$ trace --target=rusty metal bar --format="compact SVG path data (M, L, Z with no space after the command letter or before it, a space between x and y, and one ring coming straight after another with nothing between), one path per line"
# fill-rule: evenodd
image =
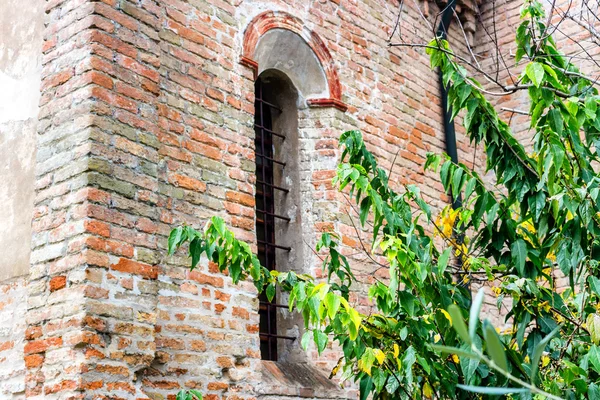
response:
M291 247L277 245L269 242L258 240L257 241L258 244L262 244L268 247L276 248L288 251L291 251Z
M267 215L290 222L292 220L288 217L272 213L270 213L266 211L258 209L255 209L256 213L266 214Z
M288 192L289 194L289 189L284 188L273 184L267 183L263 181L257 180L257 182L256 183L264 186L268 186L275 189L279 190L287 194Z
M265 127L261 124L262 125L255 124L255 128L257 128L272 135L285 139L286 138L285 135L275 132Z
M274 334L264 333L259 333L259 336L269 338L273 338L282 339L293 340L291 341L298 339L295 337L287 336Z
M286 163L284 162L279 161L264 155L257 153L255 153L255 156L263 158L267 160L278 164L283 166L284 168L286 165Z
M280 112L282 112L282 109L276 105L269 102L260 97L261 98L255 98L255 102L260 102Z
M283 308L287 309L290 307L287 305L275 303L271 303L267 301L260 301L259 304L262 305L269 305L273 307L279 308Z

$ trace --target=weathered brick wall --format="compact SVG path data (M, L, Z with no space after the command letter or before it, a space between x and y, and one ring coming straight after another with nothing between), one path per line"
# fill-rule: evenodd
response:
M69 0L48 2L39 136L35 230L28 312L26 355L28 397L90 396L160 397L175 393L180 385L198 388L212 396L295 395L315 396L300 382L287 382L275 372L271 381L262 379L259 356L257 300L254 288L248 284L235 286L204 261L196 271L187 271L188 260L179 256L165 259L166 236L173 225L184 223L200 226L210 215L223 214L241 238L254 242L253 71L240 63L245 28L258 13L273 9L291 13L319 35L330 53L341 82L342 99L349 107L346 113L334 108L311 108L301 112L300 132L302 144L300 148L303 226L309 247L314 245L318 232L332 228L341 233L349 254L358 243L347 210L345 198L330 187L337 157L336 138L344 129L359 128L386 169L398 153L392 179L398 183L419 182L436 209L445 203L438 182L420 172L426 151L443 149L437 81L422 51L388 48L387 40L398 6L383 1L374 6L361 2L252 2L115 1L95 2ZM317 361L326 368L338 358L333 349ZM406 7L406 18L416 26L422 23L416 10ZM319 262L312 255L303 261L309 273L318 270ZM416 30L410 40L425 42L429 32ZM363 262L362 276L368 282L372 268Z
M335 398L356 396L352 389L339 390L313 373L315 368L328 372L339 356L339 350L330 346L320 358L312 348L305 358L308 364L278 364L260 361L256 291L249 282L235 286L204 259L192 273L182 252L166 258L166 238L171 228L183 222L200 228L211 215L222 215L240 238L255 244L254 86L252 63L242 59L249 45L244 31L261 15L279 16L268 23L317 35L324 47L314 47L325 64L331 96L299 108L298 143L300 210L304 256L297 269L320 276L320 260L310 251L321 232L333 230L341 235L343 253L349 255L361 281L353 293L353 303L368 311L365 287L377 277L386 278L386 269L376 269L362 252L359 237L368 242L369 233L355 231L357 218L346 197L330 186L339 154L336 140L345 129L360 129L383 167L392 171L391 181L399 190L404 183L418 183L435 211L449 203L436 177L421 173L426 152L445 150L437 77L422 49L387 46L399 6L395 1L159 0L47 0L37 152L36 186L30 277L0 283L0 398L62 398L168 398L181 387L198 388L210 398ZM502 53L510 66L519 2L483 3L480 25L499 36ZM404 42L427 43L432 33L413 4L406 3L402 18ZM481 170L483 151L474 151L462 131L457 120L458 159ZM484 30L476 30L472 43L485 68L493 67L493 50ZM493 98L495 106L527 110L523 94ZM519 138L528 142L527 116L513 115L511 125ZM574 55L589 38L578 36L579 42L561 40L567 53ZM463 34L453 28L449 40L465 55ZM437 7L429 3L429 20L434 24ZM577 33L579 28L571 23L564 25L565 32ZM462 4L459 13L476 9L475 4ZM290 325L290 334L300 335L303 328ZM470 34L477 24L465 19ZM496 300L490 295L488 305L491 311Z
M337 137L346 129L360 129L384 168L392 170L392 183L419 183L434 209L441 209L448 201L435 177L421 174L426 152L444 150L437 77L422 50L387 47L399 4L388 1L253 1L55 0L46 2L46 28L43 60L31 269L27 292L27 328L25 336L26 393L29 398L166 398L182 386L198 388L212 398L283 398L287 397L338 398L344 394L320 380L289 379L293 367L260 362L256 290L248 283L235 286L204 259L193 273L182 253L166 258L166 237L173 226L184 223L199 227L212 215L222 215L241 238L254 243L254 70L239 62L244 51L244 31L254 18L265 11L276 10L295 17L305 29L317 33L332 58L331 65L339 77L341 99L348 107L347 112L335 102L325 102L326 107L304 107L299 110L299 167L303 237L306 248L301 268L318 276L321 262L311 252L321 231L334 230L342 235L343 251L351 257L364 284L373 281L374 266L355 249L360 245L354 226L356 219L345 198L330 186L338 158ZM431 35L414 6L404 6L405 41L426 43ZM327 371L340 355L332 348L319 358L311 349L307 361ZM472 150L459 130L460 159L472 160ZM23 298L23 285L13 284L1 298ZM364 288L358 287L354 296L355 304L368 308ZM16 300L9 308L14 316L26 302ZM431 5L431 22L437 9Z

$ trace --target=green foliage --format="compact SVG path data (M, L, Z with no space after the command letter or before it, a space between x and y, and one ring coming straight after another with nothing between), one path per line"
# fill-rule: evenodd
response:
M491 323L486 319L483 324L483 334L484 340L482 344L488 354L488 358L484 355L479 346L475 344L478 339L476 329L467 333L464 329L465 324L460 314L454 314L455 329L468 346L463 348L435 345L431 346L439 352L459 355L474 360L478 363L483 363L489 367L490 371L494 371L513 383L520 385L522 387L495 387L458 384L457 387L468 392L492 395L512 394L519 393L529 395L534 394L555 400L561 400L561 398L545 392L535 386L535 380L539 366L540 359L548 343L561 328L557 328L538 343L535 348L533 357L529 367L531 379L530 383L523 381L511 373L507 360L505 346ZM481 308L481 302L483 298L483 290L480 290L476 299L471 306L469 327L478 325Z
M189 390L180 390L176 396L176 400L203 400L203 396L202 395L198 390L191 389Z
M484 146L488 169L496 175L496 187L486 184L477 173L463 164L455 165L445 156L429 154L424 168L438 172L444 189L455 197L462 194L463 206L454 210L448 207L436 218L415 185L407 185L395 191L356 130L343 133L339 139L344 152L334 182L340 190L346 190L358 207L361 226L372 225L372 248L387 260L389 280L377 281L368 289L374 311L364 316L349 303L349 292L356 280L347 259L338 251L338 237L332 233L323 234L316 250L327 255L323 265L328 280L319 282L304 274L270 271L261 266L248 245L236 239L220 218L214 216L201 233L188 226L174 229L169 238L169 253L187 243L193 269L203 257L216 263L221 271L228 270L233 282L251 278L258 289L273 297L276 285L290 294L289 305L303 315L306 331L301 341L305 348L313 344L321 353L331 341L337 343L344 353L332 374L357 382L363 400L371 394L377 399L446 398L471 399L483 394L519 396L522 400L540 396L575 399L598 399L600 374L600 316L597 311L600 292L598 275L600 220L600 180L593 167L597 163L600 140L600 98L591 81L560 54L545 28L541 3L526 2L517 32L517 60L529 60L518 83L527 90L530 98L531 129L534 134L534 153L528 154L483 95L479 85L456 61L446 40L434 39L427 48L432 67L441 69L454 116L463 111L465 129L472 143ZM465 283L475 279L492 281L499 303L510 298L507 317L514 326L500 335L488 321L479 322L483 295L473 298ZM557 292L556 269L569 279L570 287ZM435 241L431 228L441 240Z

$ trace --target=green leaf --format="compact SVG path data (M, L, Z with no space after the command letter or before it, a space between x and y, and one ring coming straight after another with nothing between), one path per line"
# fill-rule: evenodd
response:
M597 384L593 383L591 383L588 387L588 399L600 399L600 389Z
M416 361L416 352L412 345L405 350L403 359L402 360L402 365L405 375L407 381L410 386L413 380L412 367Z
M462 187L463 181L463 176L464 172L462 168L456 168L454 171L452 182L452 193L454 198L457 198L459 195Z
M600 371L600 350L597 345L592 345L588 353L589 360L592 364L594 367L595 371Z
M191 265L191 269L194 269L198 263L200 259L201 255L203 251L202 241L199 237L195 237L190 244L189 252L191 255L192 260Z
M483 329L487 353L498 367L504 371L508 371L508 367L504 346L501 341L493 325L486 320L484 324L484 329Z
M224 220L220 217L213 217L211 220L211 224L216 230L220 235L224 235L226 229Z
M511 257L518 272L521 277L525 274L525 264L527 256L527 245L523 239L517 239L511 246Z
M479 103L477 99L473 98L467 102L467 113L464 119L463 124L466 130L469 131L471 127L473 120L473 118L477 115L476 111L478 110Z
M190 389L189 392L197 398L197 400L203 400L203 396L202 395L199 391L194 389Z
M360 216L359 214L360 221L362 226L364 226L370 210L371 204L371 197L364 197L360 205Z
M459 86L458 90L458 94L460 102L460 107L462 107L465 101L468 97L472 91L472 87L468 84L463 84Z
M594 313L590 313L586 319L587 330L589 331L592 342L596 345L600 343L600 315Z
M471 306L469 320L469 337L474 341L475 339L476 331L479 321L479 317L481 310L484 298L484 290L480 289L477 294Z
M440 170L440 176L443 186L444 186L444 190L449 191L450 187L449 177L450 175L450 170L452 169L453 165L451 161L446 161L442 166Z
M452 319L454 328L458 334L464 342L470 345L472 342L470 337L460 309L457 305L451 304L448 309L448 311Z
M183 228L184 227L180 226L171 231L168 240L168 254L170 255L174 254L176 248L180 245L180 241L182 237L183 232Z
M325 348L327 344L328 340L328 336L320 330L316 328L313 332L314 336L314 341L317 347L319 355L320 354L321 354Z
M359 313L354 309L350 307L347 311L350 318L357 332L361 324L361 320L362 320Z
M339 309L341 301L339 297L333 293L329 291L325 297L325 304L327 308L327 312L330 319L334 319Z
M307 351L311 341L313 335L311 331L305 331L303 335L301 341L301 345L304 350Z
M276 288L274 284L269 284L267 287L266 292L267 298L269 302L271 302L275 296L276 290Z
M525 73L536 87L540 86L543 80L545 72L543 66L536 62L530 62L525 69Z
M458 384L457 387L466 391L477 393L493 395L503 395L515 393L528 393L530 389L520 388L508 388L490 387L486 387L474 386Z
M555 88L560 90L564 90L563 86L559 83L558 77L555 70L551 67L545 64L542 64L544 69L546 73L545 75L547 82L548 82Z
M467 181L467 184L465 188L465 197L464 201L466 202L470 197L474 190L477 182L477 180L474 176Z
M406 326L400 330L400 338L402 341L406 340L406 339L408 335L408 330Z
M554 335L560 331L560 327L557 327L536 345L531 362L531 377L530 379L532 384L534 384L539 366L539 362L544 350L546 346L550 341Z
M590 276L589 279L590 287L597 296L600 297L600 279L594 276Z
M373 383L372 379L369 375L365 375L361 378L360 383L360 400L367 400L368 397L373 388Z
M377 368L373 370L372 379L375 386L375 390L376 392L380 392L383 388L387 379L388 375L386 374L385 370Z
M553 131L560 135L562 135L563 129L563 119L561 114L559 110L555 109L553 109L548 112L548 119L550 127Z
M449 259L450 254L452 249L448 248L443 251L438 258L438 274L442 275L447 267Z
M371 375L371 370L373 366L375 359L376 359L375 354L373 348L369 347L367 347L364 352L360 360L361 364L361 369L367 373L367 374Z

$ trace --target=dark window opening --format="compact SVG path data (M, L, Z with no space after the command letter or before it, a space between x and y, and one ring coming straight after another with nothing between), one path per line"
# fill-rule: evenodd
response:
M274 177L282 174L275 169L285 169L286 163L282 161L276 149L281 147L275 142L285 140L285 136L273 130L273 124L274 114L283 112L278 106L266 100L267 95L265 85L259 77L255 85L255 147L256 169L256 228L258 255L261 264L270 270L276 270L277 250L289 252L292 248L279 244L276 239L276 220L289 223L291 219L281 214L281 210L276 209L276 196L286 196L290 190L276 184ZM261 355L261 359L276 361L278 357L278 340L294 340L297 338L278 334L277 317L278 308L287 308L287 305L277 304L277 296L270 302L264 292L259 299L260 303L259 312L260 319L259 330Z

